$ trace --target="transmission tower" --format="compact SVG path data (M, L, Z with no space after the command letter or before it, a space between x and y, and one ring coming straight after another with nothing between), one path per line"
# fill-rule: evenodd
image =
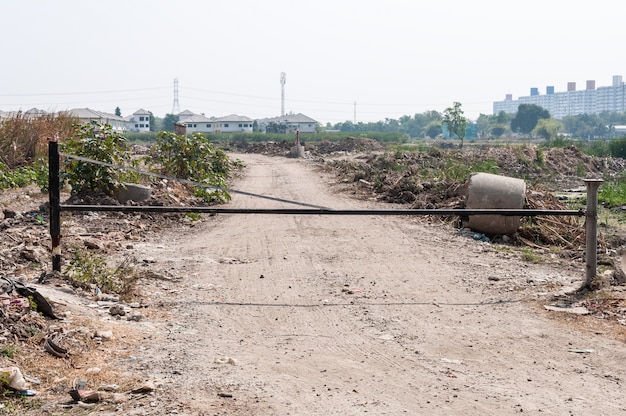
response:
M178 80L176 77L174 80L174 86L173 105L171 114L172 114L176 115L180 113L179 99L178 92Z
M280 79L281 87L281 116L285 116L285 95L286 73L282 72L281 73Z

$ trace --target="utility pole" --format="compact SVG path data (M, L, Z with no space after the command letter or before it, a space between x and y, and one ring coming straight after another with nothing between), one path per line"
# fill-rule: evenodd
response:
M280 77L281 89L281 116L285 116L285 91L286 77L286 73L282 72L281 73Z
M357 121L356 110L357 103L355 100L354 105L354 121L353 121L356 126Z
M180 112L179 100L178 93L178 80L176 77L174 80L174 87L173 104L172 113L170 114L178 115Z

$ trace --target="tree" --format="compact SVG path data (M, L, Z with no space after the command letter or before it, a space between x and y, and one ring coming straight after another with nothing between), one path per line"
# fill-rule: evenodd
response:
M538 123L539 119L549 119L550 117L549 111L535 104L520 104L518 107L518 111L511 121L511 128L513 132L517 132L527 134L531 133Z
M565 131L574 137L586 139L599 138L611 138L611 122L607 122L606 119L598 115L590 114L582 114L578 115L574 115L563 117L563 123Z
M454 106L444 109L443 122L447 127L449 131L461 140L461 149L463 146L463 140L465 136L466 132L467 122L467 118L464 117L464 113L461 107L461 102L454 102Z
M121 108L120 110L119 106L115 108L115 115L121 117Z
M499 138L507 131L507 127L506 125L496 124L491 128L490 132L494 137Z
M156 121L155 117L152 112L149 112L149 119L150 131L152 132L156 131Z
M168 131L173 132L175 129L175 125L179 120L179 119L178 115L170 114L166 114L164 118L163 119L163 125L162 127L164 131Z
M441 122L436 121L432 121L425 127L426 136L431 138L432 139L436 138L436 137L442 133L442 127Z
M532 134L542 137L548 140L555 139L563 126L560 122L555 119L551 118L543 118L538 120L537 124L533 130L532 129Z
M269 122L265 129L266 133L268 133L285 134L287 130L287 126L285 123L281 122L280 123L274 122Z

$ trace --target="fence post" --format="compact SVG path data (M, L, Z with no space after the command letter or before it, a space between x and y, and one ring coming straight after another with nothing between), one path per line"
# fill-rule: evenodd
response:
M597 219L598 191L599 187L603 181L602 179L585 179L584 182L587 188L586 209L586 279L581 289L590 288L592 282L597 272Z
M52 270L61 272L61 236L60 205L60 182L59 177L60 165L59 144L57 139L50 138L48 146L49 179L48 183L50 211L50 232L52 243Z

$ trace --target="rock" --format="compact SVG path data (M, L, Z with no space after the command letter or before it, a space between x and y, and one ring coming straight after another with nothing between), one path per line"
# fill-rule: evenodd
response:
M128 321L133 321L138 322L142 320L143 320L143 315L139 313L134 313L130 315L127 318Z
M83 242L86 248L93 250L102 250L103 247L102 246L98 241L91 239L85 239Z
M113 338L113 332L110 330L96 330L94 336L102 339L103 340L112 340Z
M126 314L126 312L123 306L121 305L114 305L109 308L109 313L113 316L125 316Z
M153 381L149 380L143 384L143 385L138 388L134 390L132 390L132 393L136 394L149 393L155 390L157 388L156 387Z

